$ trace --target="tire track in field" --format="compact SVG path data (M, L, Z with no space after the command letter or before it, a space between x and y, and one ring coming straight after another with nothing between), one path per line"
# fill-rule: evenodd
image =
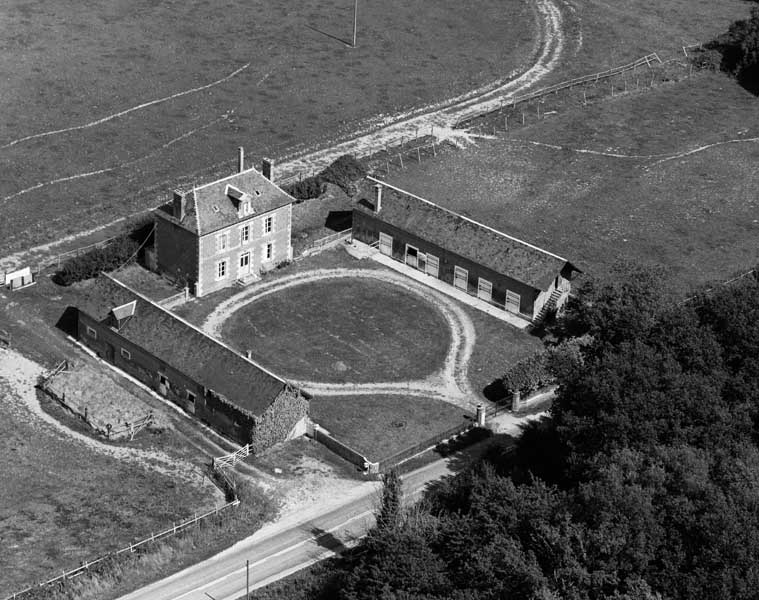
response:
M159 104L187 95L199 92L219 85L231 79L248 68L252 64L249 62L222 78L208 84L183 91L161 98L149 101L109 115L99 119L80 125L48 131L19 138L3 145L0 149L5 149L29 140L52 136L63 133L91 128L142 109Z
M210 313L202 325L202 329L211 336L222 339L221 331L225 322L238 310L269 295L301 284L338 278L367 278L391 283L420 296L434 305L441 313L448 325L451 333L451 343L441 368L422 380L338 384L312 381L293 380L292 383L312 393L326 395L357 395L386 394L434 397L470 410L478 403L467 377L467 368L473 351L476 335L474 327L469 317L454 301L432 289L391 271L341 268L328 269L317 269L286 276L272 281L264 282L241 292L223 302Z
M340 155L350 153L360 156L370 154L401 136L410 137L421 131L433 128L434 137L439 141L472 140L466 131L453 129L453 125L459 120L478 111L497 108L501 102L525 91L556 68L564 48L563 22L561 12L555 0L536 0L535 7L540 21L536 43L537 55L532 65L521 74L513 72L506 77L516 77L506 82L500 81L498 87L487 86L442 102L413 110L409 112L374 119L361 131L357 131L353 139L322 149L308 149L280 159L278 167L282 179L295 175L324 168ZM70 242L125 220L121 218L93 229L65 237L61 240L37 246L2 258L0 264L5 269L17 268L25 262L41 262L57 255L54 249L59 243ZM248 67L250 63L221 80L208 85L218 85ZM33 136L11 142L18 143ZM191 93L196 90L188 90L179 94ZM158 101L167 101L170 96ZM53 135L53 131L43 135Z

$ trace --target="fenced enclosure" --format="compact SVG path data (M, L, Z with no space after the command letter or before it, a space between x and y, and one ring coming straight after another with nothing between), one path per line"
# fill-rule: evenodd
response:
M97 558L91 561L86 561L78 567L55 577L7 596L5 600L20 600L27 594L41 588L62 584L86 573L111 558L128 553L133 554L145 546L170 537L195 525L200 525L202 521L220 514L232 508L237 507L240 503L239 498L233 501L178 523L174 524L169 528L157 533L152 532L150 536L103 556Z

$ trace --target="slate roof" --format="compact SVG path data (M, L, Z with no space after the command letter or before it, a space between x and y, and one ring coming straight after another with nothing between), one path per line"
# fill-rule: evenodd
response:
M185 228L199 235L204 235L292 203L296 200L253 168L198 187L185 192L186 204L185 217L178 223ZM227 186L231 186L244 194L244 199L249 200L253 211L250 215L239 218L238 213L237 202L227 195ZM171 217L171 203L162 208Z
M380 214L358 203L357 209L398 228L488 268L539 290L547 290L553 279L568 265L572 270L580 271L566 259L459 214L369 176L370 181L382 184L383 188Z
M86 299L79 307L81 311L100 321L106 319L113 308L136 300L135 312L119 329L120 335L151 353L157 358L206 387L223 396L231 403L259 417L286 385L283 380L193 326L177 316L103 273L95 282Z

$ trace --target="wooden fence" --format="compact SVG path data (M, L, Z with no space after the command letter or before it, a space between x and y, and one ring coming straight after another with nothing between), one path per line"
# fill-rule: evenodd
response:
M541 99L550 94L580 86L596 83L644 67L650 68L655 64L662 64L661 60L656 53L652 53L627 64L562 82L542 88L530 93L513 97L506 102L502 102L499 108L480 111L462 118L453 127L458 128L464 127L467 123L484 116L503 111L504 109L535 100Z
M221 457L212 459L212 467L215 469L227 468L235 465L239 461L249 456L250 454L250 445L247 444L236 451Z
M104 247L122 235L120 234L95 243L91 244L66 252L57 255L47 264L45 266L60 268L63 262L69 258L78 256L96 248Z
M21 599L27 593L45 587L66 582L88 572L92 568L112 557L128 553L132 554L145 545L170 537L222 512L238 506L240 502L237 498L233 501L209 511L179 523L161 532L152 534L148 537L91 561L86 561L78 567L48 580L15 593L4 600L10 600Z

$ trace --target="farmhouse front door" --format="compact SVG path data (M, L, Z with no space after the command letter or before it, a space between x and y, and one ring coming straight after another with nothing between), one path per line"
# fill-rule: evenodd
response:
M114 361L115 351L114 346L109 343L106 343L106 360L109 362L113 363Z
M250 274L250 252L246 252L241 254L239 260L238 277L242 277L246 276Z

